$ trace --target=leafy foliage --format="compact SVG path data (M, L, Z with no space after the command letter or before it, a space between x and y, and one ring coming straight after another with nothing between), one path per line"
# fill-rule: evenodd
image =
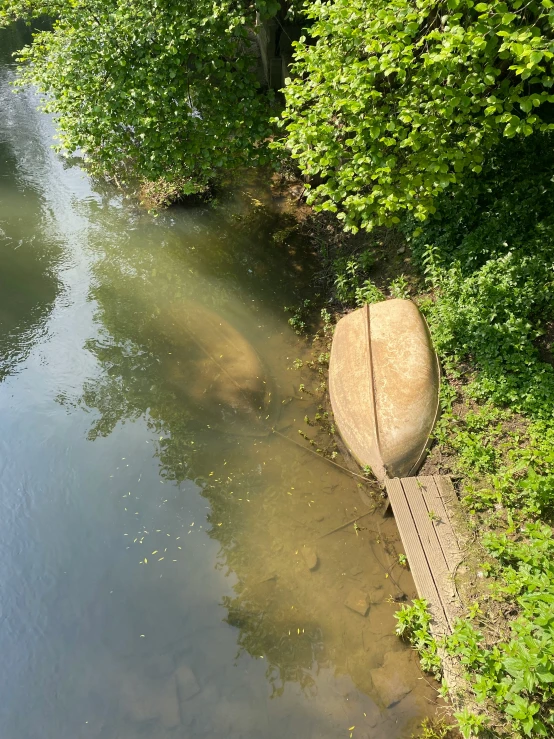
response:
M369 250L365 250L356 257L340 257L333 262L333 270L335 278L334 284L336 296L339 301L347 305L356 305L360 307L369 303L379 302L385 299L384 295L372 281L368 274L373 262L373 256Z
M447 739L451 734L452 727L440 719L427 717L422 721L420 729L417 734L412 734L412 739Z
M480 539L490 559L480 567L487 576L484 602L475 601L469 617L458 623L445 648L463 664L480 713L467 708L455 715L464 737L491 733L513 737L552 736L554 729L554 587L552 513L554 509L554 372L539 345L554 315L553 291L554 241L551 133L542 133L520 141L503 141L492 150L480 175L470 175L437 200L437 211L411 239L413 254L427 278L429 294L423 305L446 375L441 398L443 413L435 434L443 451L455 456L455 469L464 477L464 500L474 531L490 532ZM506 622L492 621L488 605L493 601L505 612ZM412 234L418 225L413 219L405 224L405 233Z
M440 677L441 672L441 661L437 649L437 644L430 633L431 616L427 609L427 601L422 599L415 599L410 606L403 605L401 609L394 614L397 620L396 631L397 635L409 640L419 654L423 669Z
M335 212L349 230L398 223L404 211L423 221L435 211L435 199L468 172L481 172L486 153L503 137L522 137L551 128L553 71L554 3L550 0L491 0L476 3L472 0L392 0L338 0L305 4L305 12L313 24L309 30L314 43L304 37L297 46L294 75L285 88L286 104L282 122L286 132L285 144L305 174L316 178L308 199L319 208Z
M429 307L428 316L439 353L444 357L448 367L452 368L469 359L479 371L479 376L472 389L476 396L509 405L513 411L529 414L534 418L551 418L554 399L554 370L551 365L541 360L537 344L554 309L554 224L553 220L554 188L552 181L552 135L533 136L524 143L512 142L497 147L480 177L470 177L450 195L439 200L439 212L413 242L414 251L438 297Z
M45 14L55 19L53 29L36 33L33 44L22 51L19 59L24 63L20 84L32 83L45 93L44 108L58 116L61 146L69 152L83 151L94 172L127 179L138 178L157 184L158 200L164 201L162 182L167 181L169 194L201 192L218 173L241 165L267 162L267 150L263 142L269 132L269 93L259 90L247 27L254 25L256 9L270 13L272 3L254 5L227 1L187 0L186 4L173 0L135 1L123 0L0 0L0 23L19 17L30 19Z
M518 606L519 614L510 624L510 638L488 647L482 644L482 634L469 622L461 620L447 641L447 651L459 657L467 670L477 702L493 701L509 718L513 735L533 737L551 736L554 729L554 540L551 528L540 524L528 524L516 538L510 538L506 535L489 535L485 543L498 560L499 567L493 588L498 595L513 601Z

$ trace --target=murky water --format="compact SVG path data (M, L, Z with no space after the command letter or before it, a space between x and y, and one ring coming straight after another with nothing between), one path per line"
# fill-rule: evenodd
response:
M7 53L22 40L16 33L0 32L0 395L0 655L0 734L3 739L45 739L165 737L255 738L408 737L418 720L432 711L436 691L420 673L412 653L393 636L396 591L415 594L410 574L394 565L395 523L378 512L339 529L368 510L371 502L356 480L291 441L266 432L273 423L296 441L306 413L313 414L310 398L297 393L301 378L290 365L309 350L288 326L283 306L298 303L311 285L311 259L270 238L272 217L245 219L259 201L270 205L269 194L248 182L214 208L173 209L157 218L143 213L104 187L94 186L80 169L64 165L50 149L53 128L31 91L15 96L8 87L15 74ZM366 617L344 605L360 591L371 598Z

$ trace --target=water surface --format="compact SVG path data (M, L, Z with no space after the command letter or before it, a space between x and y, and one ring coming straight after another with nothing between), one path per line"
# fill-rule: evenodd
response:
M21 43L20 33L0 32L0 347L0 654L0 734L3 739L45 739L165 737L260 738L408 737L419 719L432 711L436 691L420 673L412 652L393 636L395 593L415 593L410 575L393 562L398 543L393 521L377 513L329 534L371 507L370 492L353 478L297 445L304 416L316 412L312 400L298 392L299 383L310 379L292 370L293 359L309 354L310 346L291 331L283 307L297 303L309 292L314 268L311 256L273 236L278 216L269 192L247 179L215 207L174 208L158 217L142 212L107 187L92 183L83 171L62 161L52 150L53 122L36 111L37 99L30 89L15 96L8 85L16 73L7 53ZM225 376L255 370L263 395L253 415L236 402L236 386L214 378L213 361ZM253 351L231 371L205 316L217 316L237 347L239 334ZM353 588L369 594L372 604L366 618L344 606ZM388 708L383 680L387 676L407 694ZM310 571L306 549L317 553L318 567ZM294 441L267 433L273 423Z

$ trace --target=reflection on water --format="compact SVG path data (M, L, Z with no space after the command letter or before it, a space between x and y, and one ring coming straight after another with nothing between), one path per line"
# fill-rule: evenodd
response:
M15 72L6 62L0 74L1 273L0 278L0 484L1 608L0 733L4 739L47 738L224 737L405 737L432 707L436 690L422 678L412 653L392 635L397 592L415 593L410 575L395 564L397 541L394 523L373 506L371 492L350 476L294 443L305 416L317 410L297 393L300 377L289 367L310 349L289 328L283 308L306 296L313 272L309 254L271 237L280 221L269 194L253 179L215 208L174 209L154 219L111 193L94 190L82 171L63 166L50 150L51 124L37 113L31 92L15 98L6 85ZM366 617L344 604L369 598ZM285 432L289 439L271 433L272 425Z

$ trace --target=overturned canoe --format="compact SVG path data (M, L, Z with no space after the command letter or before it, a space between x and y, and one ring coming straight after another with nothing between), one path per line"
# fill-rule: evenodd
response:
M432 346L427 326L417 307L411 301L395 299L365 306L343 317L336 326L331 352L329 386L332 406L338 431L353 455L362 466L369 465L380 482L389 477L402 477L414 474L423 460L428 440L438 414L440 376L437 358Z

